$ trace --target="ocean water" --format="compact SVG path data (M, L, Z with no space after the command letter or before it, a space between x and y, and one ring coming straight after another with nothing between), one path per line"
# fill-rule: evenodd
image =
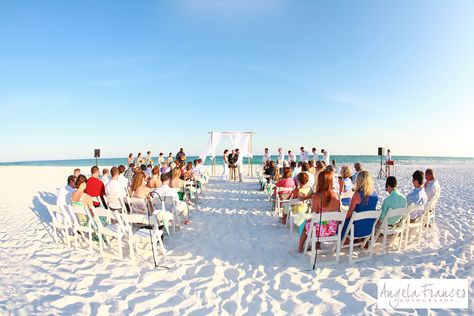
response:
M89 167L95 165L95 159L71 159L69 160L56 160L34 161L8 162L0 163L0 166L54 166L77 167ZM466 157L438 157L416 156L393 156L392 158L399 164L437 163L474 163L474 158ZM356 162L367 163L380 163L380 156L370 155L331 155L331 160L335 159L338 165L345 164L352 164ZM98 159L98 166L117 166L121 164L127 165L127 157L122 158L104 158ZM263 156L259 155L253 157L253 165L261 165ZM218 165L222 164L222 156L220 156L215 158ZM188 162L198 158L197 156L188 156ZM209 157L205 162L205 165L211 165L212 161ZM248 163L248 159L244 157L244 164ZM157 162L157 157L155 157L153 161ZM276 156L271 157L275 160Z

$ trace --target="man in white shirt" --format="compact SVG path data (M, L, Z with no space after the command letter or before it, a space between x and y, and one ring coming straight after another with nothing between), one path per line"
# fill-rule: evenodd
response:
M129 180L126 176L125 178L125 166L123 165L119 165L118 168L119 173L118 180L122 185L123 189L124 187L125 192L127 192L129 185ZM129 165L134 165L133 163ZM131 166L130 168L132 168Z
M300 147L300 162L307 162L309 157L308 153L309 152L305 151L304 147Z
M325 162L326 166L330 165L330 156L326 149L321 149L321 153L323 154L323 161Z
M184 220L185 225L189 224L188 211L187 205L183 202L179 200L178 193L176 189L169 187L169 183L170 177L169 173L162 173L160 178L163 185L158 188L153 189L154 192L158 194L161 200L166 200L171 197L173 204L178 211L183 214Z
M312 149L312 161L313 159L316 163L319 159L318 154L317 151L317 150L314 146Z
M127 195L122 183L119 180L119 169L116 167L112 167L111 170L112 179L109 182L105 187L105 191L107 196L109 200L108 206L112 209L121 209L122 205L119 203L118 198L123 198L127 196Z
M296 158L294 154L293 154L291 150L289 150L288 153L288 162L290 163L294 161L295 162L296 162Z
M429 201L436 201L440 198L441 190L439 182L435 179L435 175L433 170L431 169L426 169L425 174L426 179L425 188L425 192Z
M101 175L100 179L103 183L105 187L110 181L110 174L108 169L106 168L104 168L102 173L102 177Z
M271 154L270 156L268 148L265 148L264 150L263 161L262 161L264 166L266 165L267 161L270 161L271 159Z
M411 192L406 196L407 200L407 204L408 206L412 205L417 206L425 206L428 200L426 193L423 187L424 177L424 173L420 170L416 170L412 176L412 180L414 188L412 192ZM410 213L411 222L421 216L424 212L424 208L422 207Z
M282 148L278 148L278 158L281 162L285 161L285 155Z
M67 183L69 183L65 186L60 188L57 195L57 203L56 201L57 206L62 207L66 205L70 205L71 203L71 198L72 194L75 190L75 185L76 177L72 175L70 175L67 179Z

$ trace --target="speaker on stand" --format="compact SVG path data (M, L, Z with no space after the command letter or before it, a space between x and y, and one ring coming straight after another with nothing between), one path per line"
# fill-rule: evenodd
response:
M383 169L383 157L385 154L385 149L382 147L378 147L378 156L380 156L380 169L377 178L380 179L385 178L386 176L385 171Z
M98 158L100 158L100 149L95 149L94 152L94 157L96 160L96 164L94 165L98 166Z

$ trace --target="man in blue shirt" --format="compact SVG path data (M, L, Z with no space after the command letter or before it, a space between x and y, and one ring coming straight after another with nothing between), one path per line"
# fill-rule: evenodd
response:
M408 206L423 206L427 204L428 199L423 187L424 177L424 173L420 170L416 170L412 176L412 180L414 187L413 191L407 195L407 202ZM410 213L411 220L414 220L423 214L425 208L418 208L417 210Z

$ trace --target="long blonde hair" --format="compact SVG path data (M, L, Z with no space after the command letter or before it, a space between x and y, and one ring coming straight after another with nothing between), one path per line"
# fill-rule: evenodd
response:
M364 203L367 203L368 198L372 193L374 191L374 187L372 179L368 171L364 170L363 170L358 173L356 180L356 192L363 192L364 196Z

